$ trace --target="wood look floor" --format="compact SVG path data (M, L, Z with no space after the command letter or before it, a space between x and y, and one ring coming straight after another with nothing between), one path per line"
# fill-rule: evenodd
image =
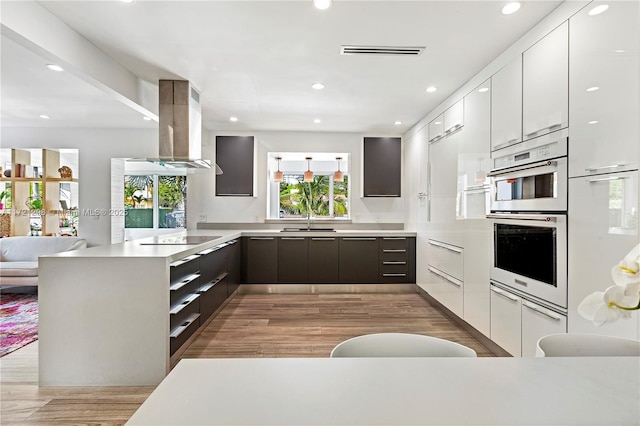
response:
M402 332L424 334L451 340L473 348L481 356L494 356L491 352L434 308L418 294L250 294L235 296L190 345L180 358L283 357L328 357L332 348L341 341L357 335L378 332ZM0 359L1 410L0 425L123 425L155 387L39 387L37 383L37 341Z

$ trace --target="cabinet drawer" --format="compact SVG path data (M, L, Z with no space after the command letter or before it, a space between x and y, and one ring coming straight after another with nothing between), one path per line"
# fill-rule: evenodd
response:
M382 283L409 283L410 279L406 271L404 272L396 272L386 271L380 273L379 282Z
M200 262L199 264L200 255L195 254L176 261L170 263L170 282L172 283L179 280L188 275L198 272L200 268Z
M430 265L447 274L459 280L463 280L463 249L458 247L430 239L428 240L429 246L429 265Z
M169 337L170 341L170 355L173 355L199 327L199 320L200 314L195 313L184 319L184 321L176 326L171 328L171 332Z
M197 288L201 285L201 275L197 272L186 276L181 279L171 283L169 289L170 287L170 306L173 306L181 301L190 294L195 293Z
M177 327L194 314L200 314L199 298L199 294L190 294L179 302L171 306L169 313L170 317L170 329L172 330Z
M202 285L197 291L200 296L199 300L201 317L200 318L200 324L202 324L225 302L227 295L227 275L226 273L212 281Z
M408 239L405 237L383 237L379 239L379 245L381 252L385 250L392 250L396 249L397 250L402 249L406 250L408 247Z
M491 303L490 338L516 358L521 356L521 311L522 299L514 294L491 285Z
M521 348L523 357L533 357L536 355L537 341L542 337L550 334L567 333L567 317L535 303L526 300L522 300L522 312L521 316L522 326L522 337Z
M427 277L427 290L429 294L458 316L462 318L463 314L463 283L455 278L429 265Z

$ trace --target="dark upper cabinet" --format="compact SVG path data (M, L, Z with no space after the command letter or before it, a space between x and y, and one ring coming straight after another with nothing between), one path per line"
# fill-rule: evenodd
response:
M309 243L309 262L308 266L309 274L309 283L337 283L339 280L339 254L338 239L335 237L311 237Z
M278 283L307 283L309 278L308 272L309 258L309 242L307 238L301 237L281 237L278 241Z
M254 196L254 136L216 136L216 163L222 170L224 174L216 175L216 196Z
M364 197L401 197L401 138L397 137L365 137L364 142L363 193Z

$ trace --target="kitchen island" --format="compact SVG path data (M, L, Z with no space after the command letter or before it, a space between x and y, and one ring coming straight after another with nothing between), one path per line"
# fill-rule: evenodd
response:
M585 357L581 358L341 358L237 359L185 359L179 363L129 420L129 425L426 425L637 425L640 418L640 359L636 357Z
M196 307L196 299L228 297L215 294L217 281L226 279L232 272L213 272L205 278L205 273L197 264L197 258L212 255L214 251L243 237L266 237L300 235L302 231L282 232L275 230L198 230L179 233L39 257L39 383L44 386L109 386L156 385L164 378L179 355L178 349L188 344L186 337L194 334L207 320ZM342 237L416 236L413 232L377 230L339 230L331 234ZM303 231L306 238L327 236L327 231ZM218 262L214 259L201 262L202 269Z

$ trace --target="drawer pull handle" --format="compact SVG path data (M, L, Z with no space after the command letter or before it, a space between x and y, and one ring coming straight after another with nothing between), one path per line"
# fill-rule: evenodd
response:
M598 178L594 179L588 179L586 180L590 183L603 182L619 180L626 179L629 177L627 176L617 176L615 177Z
M177 305L172 308L169 312L172 315L178 314L180 312L190 304L199 298L199 294L192 294L187 298L182 301Z
M217 246L215 247L209 248L197 253L199 255L207 255L216 251L222 247Z
M383 237L383 240L406 240L406 237Z
M315 241L335 241L335 238L329 237L312 237L312 240Z
M556 321L560 321L561 317L551 314L551 313L544 310L538 308L534 305L530 304L526 302L523 302L523 305L531 310L546 316Z
M251 240L274 240L274 237L250 237Z
M383 249L382 252L385 253L406 253L406 249Z
M405 277L408 276L404 273L383 273L383 276L386 277Z
M170 286L170 291L176 291L200 277L200 274L193 274L178 282L171 285Z
M462 287L462 282L461 282L445 273L436 269L436 268L430 266L429 265L428 270L434 274L444 279L448 282L458 287Z
M384 260L383 265L406 265L406 262L402 261L385 261Z
M400 195L398 194L366 194L365 197L400 197Z
M628 166L628 164L612 164L614 165L600 166L602 167L585 168L585 171L590 172L595 172L601 170L613 169Z
M374 241L377 239L375 238L354 237L344 237L343 240L348 241Z
M294 241L304 240L304 238L302 237L283 237L280 239L285 240L296 240Z
M526 134L527 137L531 137L535 136L540 132L544 131L545 130L553 130L562 126L562 123L557 123L546 127L544 127L533 132Z
M511 301L517 302L519 299L520 298L510 296L509 294L500 290L495 287L491 287L491 291Z
M194 254L178 260L171 263L170 264L169 266L172 267L176 267L196 259L200 257L198 254Z
M180 336L186 329L200 317L200 314L194 314L188 318L188 320L183 323L179 326L174 329L170 334L170 338L176 338Z
M443 243L439 242L429 239L428 242L431 245L446 249L447 250L454 252L458 254L462 254L463 250L459 248Z

